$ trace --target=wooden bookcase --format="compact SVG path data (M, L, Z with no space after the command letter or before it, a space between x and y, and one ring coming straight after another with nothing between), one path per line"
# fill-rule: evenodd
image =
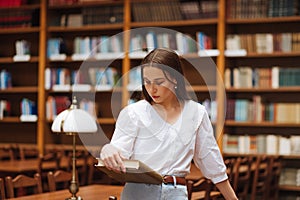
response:
M40 56L40 48L42 45L42 38L40 37L42 30L41 21L39 21L39 13L41 13L42 5L39 1L31 1L29 5L16 6L11 8L5 7L0 8L0 12L4 14L1 17L1 29L0 33L1 46L0 59L1 71L5 71L9 73L11 78L11 86L7 87L2 84L0 92L1 99L10 102L10 108L7 114L0 120L1 132L1 142L8 143L17 142L34 143L38 143L37 132L39 122L35 120L25 121L21 121L20 117L22 112L20 102L25 98L37 104L40 103L39 96L40 89L39 84L42 77L39 76L40 59L41 61L43 56ZM30 50L30 57L26 56L26 53L22 53L17 50L16 43L22 40L26 40ZM1 76L2 83L6 81L8 76ZM12 22L8 23L6 22L12 19ZM25 50L26 48L21 48Z
M297 35L300 31L298 24L300 21L299 12L297 16L283 16L265 17L267 16L255 17L251 16L251 12L256 13L250 7L247 14L245 7L234 10L240 13L235 16L230 11L233 5L230 5L230 3L239 1L232 0L226 5L227 15L225 18L225 43L227 35L251 35L252 37L259 34L268 34L273 36L273 41L267 43L269 47L273 45L273 52L258 52L260 43L250 42L243 39L243 43L248 43L243 47L248 48L247 55L236 55L224 56L224 70L229 69L233 69L241 67L250 67L252 70L257 69L266 69L272 72L272 67L277 66L284 70L288 68L299 69L299 59L300 51L293 48L289 51L280 50L281 46L276 46L282 34L289 33ZM256 118L244 120L230 117L225 121L224 130L224 134L228 134L232 136L243 136L274 135L278 137L282 136L288 138L294 135L299 136L299 121L293 119L290 121L282 121L280 115L286 114L276 106L280 104L299 103L300 99L299 93L300 89L299 85L291 86L286 86L272 87L272 78L268 77L269 85L265 83L259 83L258 86L244 87L235 85L226 88L226 93L227 99L236 100L242 100L247 99L249 102L254 101L254 96L260 96L261 102L267 110L267 105L274 104L274 112L262 111L264 113L270 113L272 120L265 114L260 121ZM283 164L283 169L288 168L298 168L299 164L300 154L282 154ZM300 186L280 185L280 193L284 196L288 195L295 196L299 196ZM224 157L251 156L256 155L258 153L246 151L244 154L238 153L225 153ZM245 107L243 110L247 113L251 113L254 108L248 110ZM276 147L277 143L266 145ZM291 47L297 42L292 40ZM251 1L248 1L248 6L251 7ZM280 153L278 149L274 154ZM252 50L248 45L252 44ZM231 108L228 112L234 112ZM289 148L287 145L282 148ZM292 111L288 113L292 116ZM245 8L244 12L240 10ZM294 109L298 111L295 105Z
M132 58L128 53L130 46L130 30L135 30L146 27L163 28L189 34L196 40L196 32L203 31L212 38L214 48L219 50L219 54L211 57L202 57L195 54L184 55L186 62L184 70L196 96L200 102L210 97L217 102L217 118L214 124L219 145L222 150L223 138L223 133L228 133L236 135L251 134L267 134L272 133L287 136L299 134L299 123L253 122L237 122L233 120L224 120L226 115L226 99L252 99L253 95L260 95L265 103L291 102L300 103L300 87L260 88L227 88L224 94L223 80L226 69L240 66L263 67L270 67L274 65L285 67L299 68L300 52L291 52L287 53L275 52L266 54L250 53L245 56L233 56L229 57L225 55L227 35L232 34L281 33L290 32L295 33L300 31L299 24L300 16L284 17L241 19L227 18L230 6L226 0L218 0L218 15L212 18L204 19L153 21L136 21L133 16L134 3L149 3L149 0L98 1L65 5L49 5L47 0L34 1L34 3L13 8L0 8L0 10L25 10L38 11L39 23L33 26L18 28L0 28L0 35L1 47L0 54L0 70L5 69L12 74L13 88L0 90L0 100L5 99L11 101L11 115L0 120L1 142L11 143L13 142L37 144L42 155L45 144L70 142L68 138L52 134L50 129L52 121L46 118L46 101L49 96L66 96L71 99L72 91L55 91L51 89L45 89L45 69L49 68L53 69L62 68L73 70L80 69L83 60L73 60L71 55L74 51L73 42L76 37L95 36L105 35L110 36L123 32L123 48L126 53L120 58L114 59L113 65L120 74L125 74L140 63L141 58ZM81 14L83 9L107 6L122 7L122 21L113 23L88 24L80 26L62 26L62 15L75 14ZM97 113L98 122L110 138L114 127L115 120L110 109L111 95L112 91L93 91L92 93L86 92L78 93L78 96L96 98L101 114ZM47 41L51 38L63 38L68 51L64 60L52 60L47 57ZM38 120L34 122L21 122L19 118L20 114L20 102L23 97L27 97L37 103L37 112ZM25 39L31 42L31 56L29 61L13 62L15 43L19 39ZM129 76L124 76L122 80L122 86L117 89L119 100L116 105L118 111L126 105L131 94L126 87L129 81ZM212 80L204 84L201 75L194 77L195 71L188 63L192 63L199 71L206 70L203 66L214 63L217 67L205 80ZM107 60L98 60L92 59L87 62L88 67L92 67L107 64ZM284 156L286 166L295 167L289 156ZM300 188L291 187L290 191L300 192ZM292 156L296 160L300 160L300 156ZM288 191L290 187L284 187L283 191Z

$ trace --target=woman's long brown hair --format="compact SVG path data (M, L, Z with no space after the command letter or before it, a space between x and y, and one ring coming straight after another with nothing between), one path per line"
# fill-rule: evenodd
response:
M179 101L190 99L190 98L187 92L185 82L184 75L181 62L179 57L176 52L170 49L166 48L158 48L153 50L143 59L141 63L142 83L143 83L142 87L142 91L144 99L148 101L150 103L152 103L152 99L148 93L144 85L143 72L143 68L151 66L152 67L156 67L162 70L167 80L175 84L177 87L175 90L176 95ZM175 79L177 83L177 84L173 81L170 79Z

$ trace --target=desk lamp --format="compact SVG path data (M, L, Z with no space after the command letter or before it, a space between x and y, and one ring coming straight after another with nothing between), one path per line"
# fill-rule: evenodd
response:
M72 178L69 190L72 195L71 197L65 200L76 200L83 199L80 197L76 197L76 193L79 191L79 187L78 180L76 180L76 135L79 133L93 133L97 131L97 125L95 120L90 114L83 110L77 108L77 100L75 96L74 97L72 103L69 109L62 111L54 120L51 129L54 133L69 135L73 136L73 141L72 174Z

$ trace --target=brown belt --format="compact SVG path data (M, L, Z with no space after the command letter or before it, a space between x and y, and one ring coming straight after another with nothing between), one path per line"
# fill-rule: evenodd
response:
M166 175L165 177L164 175L163 183L168 184L172 184L176 185L175 184L173 177L173 176L170 175ZM177 186L178 185L186 185L186 179L182 177L177 177L175 176Z

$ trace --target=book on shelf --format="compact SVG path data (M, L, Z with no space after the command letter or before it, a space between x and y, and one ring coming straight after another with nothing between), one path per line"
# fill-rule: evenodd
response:
M11 88L12 86L12 76L10 72L9 72L5 69L4 69L0 71L0 89L4 89Z
M280 155L299 155L300 150L299 146L300 142L300 136L296 135L288 136L276 135L271 133L269 134L255 134L241 135L229 134L225 133L223 137L223 148L225 153L235 153L246 154L250 153L257 154Z
M3 119L5 117L10 116L11 112L11 103L9 101L5 100L0 100L0 119Z
M23 98L20 103L21 115L22 116L27 116L32 115L32 116L37 115L37 107L36 102L26 98ZM26 117L24 118L27 119ZM31 117L30 118L31 120Z
M252 99L228 99L226 114L228 120L229 119L234 120L238 122L260 122L264 121L264 122L287 123L294 123L296 124L300 122L300 103L290 103L280 102L276 103L272 102L263 102L260 95L254 95Z
M66 58L67 50L65 42L62 38L49 38L47 42L47 58L49 58L51 60L65 60Z
M181 14L182 12L182 17L187 20L188 19L197 19L201 18L200 11L201 13L201 9L199 3L200 2L194 1L190 1L186 2L182 2L180 6Z
M225 74L224 79L226 88L234 87L235 88L272 88L274 89L282 87L300 86L300 79L298 78L300 74L300 68L290 68L292 67L285 68L278 66L265 67L257 68L251 68L251 66L240 66L233 68L225 68Z
M123 21L123 6L121 5L106 6L102 5L103 6L86 7L82 9L83 26L84 25L103 24L122 23Z
M255 34L228 34L226 37L226 55L232 56L229 51L244 49L248 53L260 54L277 52L284 53L294 52L299 51L298 38L299 33L259 33ZM239 56L238 54L234 56Z
M296 0L288 0L290 1L282 0L266 0L248 1L232 0L228 0L227 3L227 13L228 18L237 19L255 19L260 18L273 17L292 16L297 15L298 9L299 11L298 5Z
M168 1L140 2L134 2L132 5L133 15L133 19L135 22L156 21L169 21L182 20L183 18L179 0L166 0Z
M281 172L279 183L279 185L285 185L296 186L300 186L300 168L283 168Z
M125 160L123 161L126 168L126 172L124 173L118 173L113 171L106 168L103 162L100 158L97 158L98 162L95 166L98 169L105 173L112 178L118 181L123 183L126 182L143 183L152 184L161 184L163 181L163 176L158 173L142 162L138 160Z

